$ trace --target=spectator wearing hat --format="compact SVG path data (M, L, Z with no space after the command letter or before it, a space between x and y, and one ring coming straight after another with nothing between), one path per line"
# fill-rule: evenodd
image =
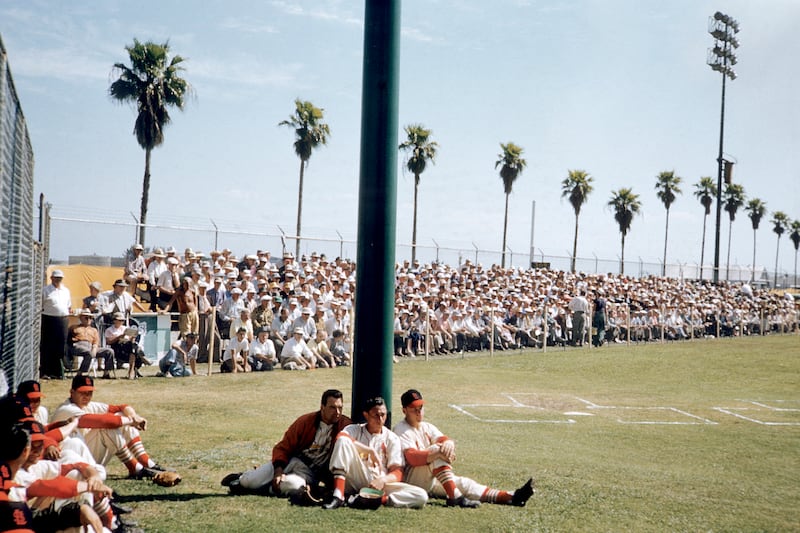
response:
M147 266L143 254L144 249L142 245L137 243L132 248L130 257L125 267L124 278L130 286L130 293L135 296L137 284L148 281Z
M106 345L112 349L117 363L117 367L121 368L124 362L128 362L128 379L134 379L142 376L138 370L145 362L145 357L136 341L136 337L129 334L129 328L125 325L126 319L124 313L113 313L111 325L106 328L104 334Z
M86 374L89 370L92 361L96 358L103 361L103 371L102 379L113 379L110 372L113 368L113 361L114 353L111 348L100 348L100 336L98 331L92 324L93 313L88 309L82 309L79 313L80 323L69 328L69 341L70 347L68 359L71 366L76 357L81 357L82 361L77 375Z
M177 377L186 377L196 374L196 362L198 357L199 349L197 343L197 333L189 331L179 340L172 344L171 348L159 361L159 376L168 378ZM185 367L187 362L191 369Z
M240 312L239 317L235 318L231 321L231 327L232 331L238 331L239 328L244 327L246 330L246 337L248 341L252 343L254 336L255 329L254 329L252 321L250 317L250 312L245 306Z
M40 349L40 376L45 379L63 379L64 375L63 361L66 355L68 332L68 318L72 311L71 295L69 290L63 283L64 274L61 270L57 269L50 274L51 283L46 286L42 292L41 338Z
M231 330L231 325L233 320L241 317L241 311L246 308L242 296L242 289L235 287L230 290L230 297L224 300L217 312L218 325L222 338L226 339L232 336L231 333L235 333L236 330Z
M84 309L90 309L95 316L101 315L103 309L106 304L106 298L103 293L101 281L93 281L88 286L90 292L89 296L84 297L82 302Z
M117 279L113 285L113 290L103 293L105 302L103 306L103 313L106 319L106 323L111 323L110 319L114 313L122 313L127 319L135 309L141 312L148 311L132 296L127 291L128 283L123 279Z
M157 305L158 299L158 280L162 273L168 270L165 260L166 256L161 248L156 248L152 255L147 268L148 284L148 288L150 296L150 303L149 310L155 313L158 309Z
M316 338L317 328L312 316L312 312L310 307L301 307L300 316L295 319L292 324L292 330L299 328L304 331L303 340L307 343L311 340Z
M209 348L212 336L214 336L214 343L215 355L218 355L221 341L218 333L212 323L212 314L214 309L207 295L208 289L208 284L201 280L197 286L197 303L199 322L199 326L197 342L199 349L198 358L208 358L209 354Z
M161 310L173 311L168 305L172 300L176 289L180 286L180 281L178 272L179 262L177 258L171 256L166 259L167 269L159 275L157 282L158 294L158 305Z
M256 337L250 346L250 351L248 357L248 361L253 371L271 371L278 364L277 353L273 342L269 338L270 330L268 326L262 326L256 332Z
M309 348L304 340L305 331L299 327L292 330L292 337L287 340L284 345L280 357L281 365L284 370L299 370L314 369L316 366L316 357Z
M264 294L259 297L259 305L251 314L251 319L255 330L259 330L263 327L270 328L274 318L274 314L272 308L273 297L268 294Z

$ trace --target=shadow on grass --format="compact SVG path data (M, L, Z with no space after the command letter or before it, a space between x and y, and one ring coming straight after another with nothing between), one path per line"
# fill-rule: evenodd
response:
M161 494L136 494L128 495L116 494L114 498L114 502L121 504L139 502L162 501L175 502L181 502L199 500L209 498L228 498L231 496L226 493L165 493Z

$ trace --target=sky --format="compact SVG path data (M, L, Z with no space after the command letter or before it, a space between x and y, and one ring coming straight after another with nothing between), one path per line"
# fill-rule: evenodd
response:
M777 241L768 217L778 209L800 220L800 69L792 68L800 54L800 2L793 0L571 0L408 0L402 3L398 142L403 140L402 126L422 122L440 145L436 160L420 178L418 224L419 257L431 261L435 246L472 251L501 249L505 195L496 166L501 142L522 145L527 166L514 185L509 204L508 248L516 254L515 264L524 263L531 244L532 202L536 202L533 243L537 257L570 255L575 221L571 204L561 197L561 182L571 169L585 169L594 179L594 189L581 212L578 257L618 260L621 236L607 204L613 190L630 186L642 201L642 214L634 220L626 242L626 259L657 263L664 252L665 210L654 189L657 174L670 169L683 178L682 193L670 209L667 263L699 263L704 210L692 193L701 176L716 177L722 77L707 66L706 56L714 41L708 33L709 16L719 9L740 22L737 79L727 84L724 151L737 161L733 180L766 203L769 212L758 231L756 265L774 268ZM305 174L302 234L311 237L352 240L357 228L364 3L349 0L267 1L85 1L1 0L0 31L35 153L35 189L51 203L53 216L130 224L138 214L145 155L132 134L135 109L109 100L113 63L129 63L124 47L137 40L168 41L172 51L186 58L184 76L194 89L183 111L173 110L163 145L153 151L148 222L186 228L223 229L214 242L207 231L148 232L148 244L209 250L215 244L241 254L281 246L277 239L243 245L227 232L295 233L299 161L293 150L293 131L277 124L291 115L297 97L323 108L331 133L328 144L313 153ZM119 254L133 242L133 227L55 221L50 256ZM397 243L411 241L414 180L398 156ZM730 258L733 265L751 265L754 233L744 211L733 222ZM792 272L796 253L785 233L779 248L780 269ZM713 263L714 212L706 236L706 264ZM723 211L720 262L725 263L729 219ZM485 254L485 263L499 262L499 255ZM354 246L346 245L344 255L355 256ZM401 247L398 259L411 254Z

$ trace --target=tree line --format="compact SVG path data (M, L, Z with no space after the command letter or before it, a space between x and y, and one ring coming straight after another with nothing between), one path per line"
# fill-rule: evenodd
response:
M140 210L139 242L144 245L149 194L151 150L164 142L164 128L170 121L169 108L174 107L182 111L193 87L182 77L185 59L178 55L171 56L169 43L140 42L135 39L133 45L125 46L131 64L115 63L113 69L117 77L109 86L109 94L113 101L135 103L137 114L133 131L138 143L146 151ZM300 161L296 234L296 256L300 253L304 173L313 151L328 140L331 128L324 121L324 110L298 98L293 113L277 125L292 128L295 134L294 150ZM439 145L432 138L432 131L418 122L404 127L406 138L398 147L406 153L405 166L414 175L414 190L411 251L412 261L416 259L417 211L420 177L430 163L434 163ZM510 142L501 143L495 166L502 181L505 203L500 266L505 267L507 240L509 198L514 184L527 165L522 146ZM729 215L727 262L729 266L732 225L739 210L744 206L753 227L753 267L756 259L756 233L767 210L765 202L755 197L747 199L743 186L735 183L727 183L721 194L723 208ZM575 215L575 221L570 269L575 272L581 209L594 189L594 179L586 170L569 170L561 183L561 196L569 200ZM619 228L621 238L620 273L624 274L625 241L634 219L641 211L640 195L624 187L612 192L606 206L610 209ZM682 193L681 184L683 179L672 171L663 171L656 176L655 191L665 210L664 250L662 264L662 276L666 267L670 208ZM777 238L775 265L775 284L777 280L778 262L781 236L788 231L795 250L794 273L797 277L797 253L800 246L800 220L792 220L784 211L772 211L770 221ZM703 275L707 219L719 190L711 177L702 177L694 186L694 193L704 210L702 241L700 255L701 279Z

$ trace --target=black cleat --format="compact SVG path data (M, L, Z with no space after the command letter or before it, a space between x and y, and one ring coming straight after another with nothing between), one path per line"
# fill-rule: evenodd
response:
M239 472L235 473L231 473L227 475L222 479L220 484L223 486L229 487L233 481L238 481L240 477L242 474L242 472Z
M481 505L479 501L469 499L462 495L456 498L448 498L446 502L447 507L473 508L477 508Z
M530 498L535 492L533 485L533 479L529 477L529 480L521 487L515 491L512 500L511 504L515 506L525 506L527 502Z
M340 498L334 496L332 500L328 503L324 505L323 506L324 509L329 510L337 509L343 506L344 506L344 502L345 501Z
M147 467L143 467L142 469L134 473L128 475L129 479L138 479L153 478L157 475L158 471Z

